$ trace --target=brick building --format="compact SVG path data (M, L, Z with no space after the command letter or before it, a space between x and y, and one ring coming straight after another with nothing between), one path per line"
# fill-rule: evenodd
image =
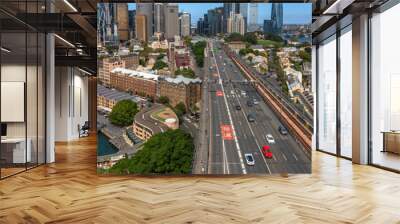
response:
M201 80L197 78L195 79L186 78L182 76L177 76L176 78L162 77L159 78L159 96L164 96L168 97L169 101L172 106L176 106L180 102L184 103L187 109L190 109L196 105L196 103L200 102L201 98Z
M113 69L118 68L124 68L125 66L125 61L121 60L117 57L107 57L109 58L104 58L100 60L99 61L99 66L98 64L99 72L99 76L98 76L100 83L105 84L103 85L109 86L110 84L110 74Z
M157 87L158 75L153 74L149 73L141 72L123 68L116 68L110 72L110 86L119 90L128 92L132 92L133 94L145 97L157 98L158 94Z

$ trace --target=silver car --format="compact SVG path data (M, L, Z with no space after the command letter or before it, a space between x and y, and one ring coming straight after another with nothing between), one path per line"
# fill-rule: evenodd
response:
M255 165L255 161L253 155L250 153L246 153L245 156L246 161L247 165L251 166Z

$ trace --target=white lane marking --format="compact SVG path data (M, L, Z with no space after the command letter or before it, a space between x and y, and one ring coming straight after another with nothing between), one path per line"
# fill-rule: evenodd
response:
M296 161L298 161L298 160L297 156L293 153L292 154Z
M243 174L247 174L247 173L243 160L241 153L240 147L238 142L236 132L233 123L227 100L224 87L225 86L221 85L222 90L224 94L223 93L224 100L227 110L230 123L232 127L232 131L234 136L234 140L237 148L238 157L239 157ZM212 47L211 50L212 48L211 52L213 56L216 66L217 64L216 68L220 85L222 82L222 81L217 63L213 49ZM212 43L211 44L212 46Z
M227 174L230 174L229 165L229 163L227 157L225 146L225 142L222 138L222 145L224 150L223 151L223 159L224 169L224 173L225 175L227 170Z
M254 136L254 139L258 147L258 151L260 152L262 156L261 156L263 159L269 172L269 174L273 174L272 173L270 169L266 160L261 151L261 147L252 129L250 124L247 119L247 117L244 111L244 110L245 109L241 110L243 115L244 115L246 122L248 125L251 132L252 136ZM237 100L239 104L242 108L244 108L240 102L240 101L237 97Z
M282 155L286 161L287 161L287 160L286 156L282 153Z

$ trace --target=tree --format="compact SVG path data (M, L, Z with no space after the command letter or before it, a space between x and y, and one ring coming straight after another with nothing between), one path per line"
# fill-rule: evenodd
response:
M299 57L303 59L304 61L311 62L311 53L303 50L300 50L299 53Z
M197 66L202 67L204 66L204 50L207 44L205 41L200 41L196 43L192 45L191 45L193 53L194 53Z
M243 37L240 33L232 33L227 37L227 41L229 42L234 41L243 41L244 38Z
M110 114L109 115L109 119L112 124L119 126L127 126L132 124L134 119L134 117L138 111L138 108L136 103L130 100L121 100L114 106Z
M180 102L175 106L174 111L178 117L179 118L181 118L186 112L186 107L184 103L182 102Z
M158 100L159 103L164 104L164 105L169 104L169 98L166 96L160 96Z
M243 38L245 42L247 42L253 45L256 44L257 44L257 37L255 33L253 32L249 32L244 34L244 38Z
M161 60L157 60L153 66L153 68L151 69L156 70L160 70L166 67L168 67L168 64Z
M110 173L121 174L128 174L132 173L141 174L187 174L191 172L194 146L192 137L180 129L170 130L157 134L151 137L133 157L120 160L114 166L110 168Z
M184 69L179 69L175 71L175 74L176 76L181 75L187 78L195 78L196 76L195 77L195 73L192 69L188 68L182 68Z

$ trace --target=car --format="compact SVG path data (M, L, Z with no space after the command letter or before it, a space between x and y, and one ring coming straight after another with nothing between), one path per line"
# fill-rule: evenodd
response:
M242 96L246 96L246 91L243 91L242 89L241 94Z
M248 114L247 117L248 122L255 122L255 118L254 115L250 114Z
M279 129L279 132L283 135L287 135L288 133L286 128L282 126L279 126L278 131Z
M241 106L240 105L236 105L235 109L236 107L236 110L241 110Z
M256 99L253 99L253 101L254 105L258 105L259 103L260 102Z
M252 107L253 106L253 102L250 100L247 101L247 106Z
M266 137L267 142L270 144L275 144L275 141L272 135L271 134L267 134Z
M245 156L246 161L247 165L251 166L255 165L255 161L253 155L250 153L246 153Z
M272 158L273 156L272 152L270 150L270 146L266 145L265 144L262 148L262 152L265 157L268 158Z

